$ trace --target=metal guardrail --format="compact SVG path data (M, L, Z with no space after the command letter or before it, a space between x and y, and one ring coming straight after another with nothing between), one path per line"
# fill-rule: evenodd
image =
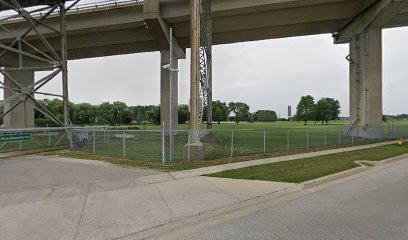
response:
M68 6L69 10L67 13L75 13L85 11L93 10L97 9L106 8L114 6L123 6L127 5L140 4L144 2L144 0L104 0L106 1L91 2L93 3L78 4L72 7L71 8L69 4ZM22 17L16 15L16 18L11 18L16 14L8 14L10 15L5 15L0 17L0 20L7 19L9 20L7 21L14 21ZM35 17L40 17L47 13L48 9L47 10L37 11L36 11L31 15ZM56 9L53 14L57 14L60 10Z

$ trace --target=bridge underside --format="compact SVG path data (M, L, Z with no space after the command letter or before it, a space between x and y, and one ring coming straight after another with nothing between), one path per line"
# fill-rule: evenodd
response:
M213 28L212 41L213 45L317 34L336 33L339 37L337 43L350 43L350 86L351 124L357 128L364 129L364 131L351 131L355 134L370 137L375 137L379 135L366 130L381 125L380 119L382 115L381 68L381 28L408 26L408 8L406 0L397 1L383 0L285 0L281 1L261 0L238 0L234 1L212 0L212 14ZM154 51L161 51L162 64L166 63L169 49L167 32L171 26L174 32L176 47L174 53L178 59L185 58L185 49L190 47L190 0L145 0L143 4L137 3L112 5L68 13L66 18L67 22L68 59L77 59ZM176 86L172 90L165 84L169 74L162 72L161 76L162 116L165 120L170 107L167 101L170 90L176 96ZM48 27L38 26L46 39L55 49L58 54L61 50L60 37ZM26 22L12 21L2 24L17 34L22 34L28 26ZM31 45L40 50L49 53L39 38L35 38L36 33L30 32L26 38ZM0 58L0 66L14 65L18 60L6 54ZM0 31L0 42L8 46L15 38L5 31ZM60 24L58 16L51 16L45 21L50 28L59 28ZM173 102L173 107L178 106L176 97ZM363 42L368 45L355 47Z
M308 1L300 0L273 1L269 0L240 0L234 1L212 0L213 45L251 41L337 32L372 5L379 0L340 0L332 1L312 0ZM136 4L116 5L101 7L93 10L73 11L67 14L67 30L69 46L68 59L77 59L163 50L162 45L157 42L157 35L152 34L150 25L143 11L144 4ZM190 11L189 0L167 0L160 2L160 17L165 25L173 28L174 34L181 49L190 48ZM406 26L408 22L408 8L404 8L387 22L384 28ZM47 40L58 48L59 38L49 29L39 26ZM27 27L27 23L22 21L3 25L17 32L23 32ZM14 38L5 32L0 30L0 43L10 43ZM52 16L47 21L47 25L57 28L59 24L58 17ZM39 40L33 39L30 43L46 51ZM36 36L33 32L27 36Z

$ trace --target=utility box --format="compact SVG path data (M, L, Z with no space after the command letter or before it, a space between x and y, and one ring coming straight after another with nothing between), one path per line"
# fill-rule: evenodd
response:
M89 135L87 131L73 131L74 135L73 137L74 141L74 146L78 149L85 148L87 146Z

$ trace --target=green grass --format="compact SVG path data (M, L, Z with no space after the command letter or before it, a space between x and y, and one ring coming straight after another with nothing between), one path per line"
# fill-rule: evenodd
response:
M306 128L304 127L321 129L328 128L345 127L349 125L349 121L330 121L327 125L323 125L319 122L313 122L308 122L308 125L305 126L303 122L256 122L252 123L246 122L242 122L237 125L233 122L222 122L221 124L213 123L213 129L230 129L234 128L237 129L261 129L268 128L266 129L281 128ZM151 124L147 124L145 125L139 125L125 126L128 127L136 127L142 130L161 130L160 126ZM179 124L178 129L181 130L188 130L189 126L188 124ZM395 125L408 125L408 121L400 121L395 123ZM384 124L384 126L393 125L389 122ZM202 128L206 129L206 124L202 124ZM117 129L121 129L121 127L116 127Z
M86 152L82 151L64 151L58 152L46 153L46 155L58 155L64 157L68 157L87 160L97 160L107 162L115 165L119 165L125 167L145 167L149 168L158 169L162 171L177 171L194 169L219 165L227 164L237 162L249 161L253 160L298 154L320 151L331 149L335 149L341 147L351 147L351 145L344 145L342 146L331 146L323 148L297 149L289 151L279 151L271 153L263 154L257 154L251 155L230 157L211 160L200 160L188 162L189 161L178 161L167 163L163 166L160 162L156 161L134 160L124 159L120 156L111 156L93 155L91 151ZM120 155L120 151L119 153L116 155Z
M221 124L219 128L215 128L212 135L201 140L205 144L206 160L211 160L229 158L232 150L233 157L238 157L264 154L264 130L265 132L265 153L270 154L282 152L310 151L330 147L337 147L347 145L356 145L376 142L370 140L358 137L353 138L343 134L345 125L341 122L331 125L315 125L311 126L306 129L303 125L296 127L296 123L242 123L234 131L234 140L233 149L231 149L232 128L235 124ZM126 139L126 159L135 160L148 161L154 163L162 163L162 138L160 130L155 132L127 132L134 135L135 139ZM110 130L109 133L97 132L95 148L96 155L117 158L122 158L123 154L123 139L114 136L122 133L121 130ZM188 141L188 131L178 131L175 137L175 161L183 161L183 147ZM82 152L92 154L94 150L92 132L89 132L90 135L88 145L85 149L81 149ZM166 157L168 158L169 154L169 139L167 136L165 140ZM307 142L307 136L309 133L309 145ZM288 135L290 140L288 145Z
M308 152L354 145L366 144L376 142L362 138L346 136L343 133L348 123L344 121L335 121L325 125L311 123L305 127L303 123L291 122L253 123L242 122L238 125L231 123L214 124L214 130L212 135L202 139L205 146L206 160L192 163L183 162L183 148L188 141L188 125L179 125L180 130L175 137L175 156L176 164L170 163L174 168L181 169L197 168L197 165L201 166L214 165L237 161L235 160L262 158ZM136 127L157 130L153 132L126 132L133 135L135 139L126 139L126 159L137 162L144 161L161 166L162 160L162 138L159 126L146 125ZM121 159L123 155L123 141L121 137L114 135L122 134L122 130L118 129L105 132L97 130L96 135L95 152L98 157L105 157L115 159ZM47 149L48 145L47 133L33 135L33 140L22 144L23 149ZM89 130L89 140L87 146L80 150L83 155L92 156L94 151L93 132ZM20 143L8 143L0 149L0 152L19 151ZM165 138L166 159L169 159L169 137ZM234 131L233 157L231 159L231 147L232 127ZM408 124L401 127L403 135L408 137ZM59 138L61 134L51 137L51 146L53 146ZM264 152L264 130L266 134L265 155ZM59 143L68 147L68 143L65 140ZM307 137L309 133L309 144L307 144ZM288 145L288 135L290 140Z
M367 149L315 157L262 165L239 169L207 175L213 177L240 179L284 182L299 183L315 179L354 168L359 166L354 162L358 160L379 161L408 153L408 145L406 144L402 146L396 145L389 145Z

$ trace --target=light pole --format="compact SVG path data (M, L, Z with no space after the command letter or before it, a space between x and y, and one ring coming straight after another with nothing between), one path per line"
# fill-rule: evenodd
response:
M169 146L170 156L170 161L174 161L174 144L173 123L173 114L174 116L173 109L173 74L174 72L178 72L179 70L174 68L173 47L173 30L174 29L170 28L170 34L169 38L170 44L170 54L169 52L170 63L163 66L163 69L169 70L169 87L170 91L169 96L169 116L169 129L170 139L169 143L170 147Z

